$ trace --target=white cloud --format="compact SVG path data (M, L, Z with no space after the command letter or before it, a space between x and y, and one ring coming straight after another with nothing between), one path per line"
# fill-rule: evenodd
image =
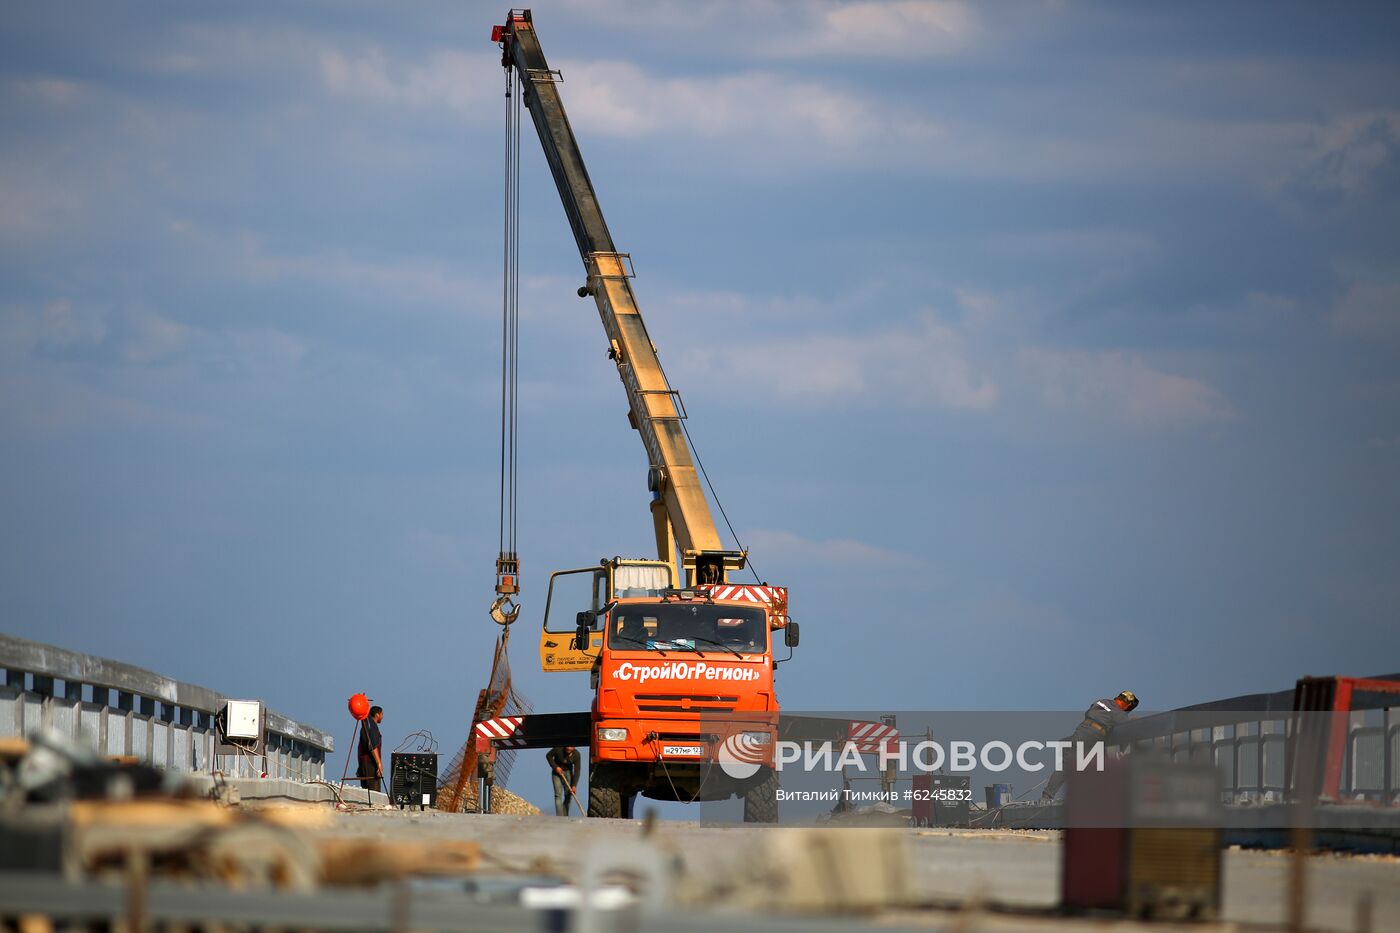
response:
M58 357L98 359L139 366L163 362L177 356L184 347L191 330L181 323L142 307L114 308L85 304L77 306L67 299L49 301L37 314L27 315L21 310L17 316L31 318L33 322L24 328L28 336L27 344L43 353Z
M272 328L200 328L144 307L110 307L59 299L48 302L40 309L17 306L7 308L0 318L0 350L10 355L17 367L29 365L35 358L139 369L164 364L191 363L228 374L263 376L295 368L308 353L304 339Z
M1040 139L1022 139L1024 154L1045 164L1040 178L1078 178L1108 175L1119 178L1140 178L1170 174L1190 179L1222 175L1250 181L1269 176L1291 160L1292 154L1315 128L1302 120L1215 119L1145 111L1110 109L1087 133L1050 133ZM1060 88L1050 106L1054 112L1071 112L1076 108L1075 89ZM1015 145L1020 133L1005 121L994 128L1006 144ZM1013 154L1008 168L1019 174L1031 172L1035 166Z
M978 19L972 7L956 0L896 0L892 2L809 3L789 9L805 17L803 24L794 34L774 29L765 33L772 38L772 50L776 55L829 57L836 56L893 59L921 57L954 51L969 45L978 33Z
M270 79L284 87L294 79L300 87L314 73L317 52L326 40L325 30L299 27L285 21L277 23L265 18L257 25L245 25L251 18L240 20L182 22L173 19L150 35L151 43L130 49L125 59L134 69L167 79L197 74L205 78L229 79L244 85Z
M77 100L87 89L86 85L75 80L45 76L38 76L5 81L0 87L2 95L21 102L37 104L49 108L65 106Z
M997 404L998 390L995 382L969 362L959 333L928 315L916 327L864 335L819 334L789 338L729 342L723 349L693 348L682 355L678 369L687 383L740 388L781 401L824 407L849 405L893 408L985 410Z
M888 144L926 139L938 133L931 121L914 113L901 113L893 105L821 81L796 79L779 73L754 71L702 76L668 77L646 72L629 62L603 61L564 62L562 93L572 120L581 133L628 137L657 136L744 139L746 152L755 150L758 144L797 148L818 143L841 150L866 152L872 139ZM756 94L781 106L755 106Z
M207 337L203 351L211 366L224 374L245 377L263 378L293 370L301 364L308 351L307 341L300 337L277 329L260 328L256 329L235 329Z
M809 329L819 322L849 319L881 301L890 291L885 283L875 278L862 281L853 281L848 287L835 287L818 295L799 292L763 295L746 293L730 289L700 290L686 288L648 287L644 303L648 309L657 308L657 320L652 326L660 326L665 319L688 319L697 313L709 318L720 315L759 324L772 323L789 329L798 318Z
M1139 355L1122 351L1090 351L1024 347L1017 355L1017 369L1043 403L1055 411L1083 414L1107 421L1136 426L1155 427L1229 421L1235 417L1232 407L1222 393L1203 381L1158 370Z
M208 370L229 345L239 343L243 335L233 332L200 330L144 307L115 307L57 298L41 307L9 306L0 315L0 418L13 425L24 425L47 431L119 423L134 427L178 430L205 429L217 424L208 407L195 401L190 376Z
M797 295L765 300L731 292L677 294L660 302L665 309L690 306L729 314L794 334L687 347L667 365L676 384L689 392L741 389L764 404L796 408L861 410L875 406L920 410L996 411L1042 419L1047 415L1104 428L1166 429L1232 421L1238 414L1224 393L1204 379L1171 371L1152 359L1149 351L1124 348L1101 350L1046 344L1036 337L1045 329L1047 309L1065 299L1018 290L994 291L964 285L951 287L959 310L955 317L926 313L907 324L857 335L822 332L835 321L870 317L884 300L878 288L834 300ZM1209 333L1275 334L1297 315L1297 300L1285 295L1251 292L1238 307L1185 309L1194 327Z
M1030 256L1117 263L1141 259L1158 252L1158 243L1152 235L1138 230L1112 228L1090 227L1029 230L1024 232L1002 233L987 236L986 241L989 248L1001 253L1011 253Z
M253 281L303 281L325 286L359 297L373 296L395 311L408 307L419 307L455 313L494 313L492 300L500 287L494 283L488 284L463 273L459 265L430 257L410 256L381 260L357 258L342 249L302 255L268 253L256 236L246 234L241 237L242 272Z
M1400 338L1400 285L1383 285L1371 283L1354 283L1334 304L1328 317L1335 333L1351 337L1389 340Z
M779 296L755 298L733 290L719 290L711 291L683 289L658 294L657 300L647 302L660 307L667 314L689 315L695 313L760 319L774 317L781 318L816 310L819 306L817 302L805 296Z
M1369 190L1376 175L1389 164L1393 164L1400 149L1400 111L1366 111L1342 115L1315 129L1303 150L1302 164L1297 173L1298 180L1320 189L1335 191L1348 196L1362 195Z
M973 178L1044 180L1230 176L1250 181L1279 177L1293 167L1319 126L1307 120L1218 120L1125 109L1109 100L1086 105L1084 88L1055 83L1025 91L1019 99L971 112L906 89L875 93L828 78L805 78L774 70L756 70L673 77L640 68L628 61L565 61L563 96L579 133L659 140L725 140L723 155L743 158L750 167L767 161L791 169L795 162L876 165L883 170ZM1153 246L1139 239L1113 243L1114 252L1140 253ZM1080 113L1089 108L1094 119L1047 120L1045 114ZM757 94L774 105L755 106Z
M555 63L565 77L560 90L576 131L585 136L743 139L746 153L777 146L787 151L817 147L808 157L869 155L869 141L879 139L887 144L926 141L940 135L934 121L892 103L818 80L801 79L770 71L742 71L706 75L670 76L642 69L630 61L563 59ZM502 86L495 56L448 51L431 52L421 62L396 60L380 49L373 48L354 54L327 48L319 53L321 83L331 94L374 105L445 110L482 124L498 120ZM755 106L755 94L783 103L777 107Z
M63 349L79 346L96 346L106 339L108 332L105 316L90 308L76 309L70 300L61 299L48 302L37 315L37 326L33 330L37 345L53 349Z
M51 368L0 367L0 420L10 426L23 426L46 431L58 431L96 426L108 428L115 424L175 431L201 430L216 426L216 420L205 412L196 409L174 393L166 393L157 401L147 401L138 395L72 378Z
M15 158L0 158L0 230L0 240L19 248L29 248L78 227L86 214L86 200L79 187L50 167Z
M180 353L190 335L190 329L179 322L144 309L138 309L123 316L119 346L122 359L128 363L136 365L151 364L171 359Z
M410 63L391 60L381 49L371 48L354 55L328 47L319 53L320 74L324 87L333 94L376 104L422 108L442 107L463 116L483 121L499 117L498 108L491 106L493 98L499 98L504 88L503 80L493 82L490 78L501 73L496 55L442 49Z
M691 388L738 388L770 405L832 409L886 408L986 412L1030 404L1032 410L1099 425L1167 428L1232 421L1237 415L1225 394L1204 380L1164 370L1140 353L1125 349L1095 350L1039 345L1031 336L1040 302L1019 293L997 293L963 287L954 289L961 312L955 325L928 312L909 325L862 334L811 333L784 338L768 336L719 346L691 346L670 366L677 385ZM1294 307L1278 296L1250 296L1249 307L1259 304L1275 317ZM766 305L734 295L731 304L748 319L756 318ZM788 298L782 304L805 305L803 298ZM868 313L868 304L849 313Z
M765 560L772 559L787 564L834 567L895 568L917 565L918 561L908 553L896 551L849 538L805 538L791 531L759 528L745 534L745 544L755 555L764 554Z
M756 55L790 58L876 58L902 61L955 52L973 43L979 34L979 20L974 6L961 0L886 0L855 2L844 0L804 0L801 4L776 0L754 0L740 5L726 0L661 0L640 4L632 0L560 0L574 15L662 43L680 36L690 43L704 42L716 55L733 54L751 58ZM545 43L553 34L550 22L542 22Z
M650 145L694 149L694 141L723 144L713 155L755 168L821 163L879 165L883 170L980 178L1061 179L1228 175L1251 181L1293 177L1301 163L1335 160L1337 146L1347 153L1333 173L1345 185L1376 161L1375 147L1345 142L1360 130L1306 119L1211 119L1125 106L1102 89L1060 80L1018 90L1016 98L1003 100L993 88L984 107L972 110L902 87L865 90L853 79L797 75L782 66L688 74L639 66L635 60L561 58L550 60L564 75L561 92L577 131L584 137L647 138ZM767 60L807 56L825 60L841 54L921 57L968 43L977 32L976 16L966 5L949 1L800 5L778 18L789 26L772 31ZM378 106L445 110L479 125L499 120L499 68L494 54L439 50L408 60L372 46L356 53L324 47L317 54L322 85L332 94ZM1117 231L1088 231L1075 242L1022 244L1029 248L1087 248L1101 242L1116 252L1140 253L1153 245L1131 236L1114 241ZM1163 79L1157 65L1119 75L1123 83ZM697 29L711 28L717 17L697 12ZM1081 115L1068 121L1045 118L1060 113Z

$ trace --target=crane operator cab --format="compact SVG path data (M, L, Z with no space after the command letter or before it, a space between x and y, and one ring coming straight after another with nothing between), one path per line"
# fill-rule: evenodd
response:
M679 592L672 565L665 561L616 557L600 561L596 566L551 573L540 643L541 669L547 672L591 670L603 643L602 619L610 606L620 601L647 600L651 606L669 593ZM754 633L766 631L762 621L753 622L740 614L709 621L707 630L693 632L694 636L727 646L762 648L767 641ZM743 553L699 554L684 571L698 589L721 587L727 570L743 566ZM655 612L645 619L633 611L615 614L614 637L625 637L618 625L636 626L636 638L667 641L667 632L677 624L664 609L659 617Z
M601 617L607 606L618 599L657 598L674 587L671 565L660 561L617 558L603 560L593 567L555 572L551 575L540 642L541 669L547 672L590 670L599 654L603 639ZM580 631L580 622L587 613L587 634Z

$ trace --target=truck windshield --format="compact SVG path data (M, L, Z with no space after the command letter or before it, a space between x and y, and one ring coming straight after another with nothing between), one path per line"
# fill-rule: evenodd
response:
M724 606L702 603L618 604L609 621L609 645L622 650L666 651L671 650L725 650L743 653L762 653L766 651L767 626L764 611L759 608Z

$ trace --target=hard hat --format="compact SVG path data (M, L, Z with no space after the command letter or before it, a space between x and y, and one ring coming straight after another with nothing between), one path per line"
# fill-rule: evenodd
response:
M1131 691L1126 690L1119 693L1115 699L1121 701L1127 711L1131 711L1139 705L1139 701L1136 695Z

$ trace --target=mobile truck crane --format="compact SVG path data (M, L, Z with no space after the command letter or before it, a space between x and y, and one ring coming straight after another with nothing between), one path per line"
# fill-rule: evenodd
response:
M594 697L588 714L535 714L478 723L478 737L508 747L587 746L590 752L588 815L595 817L628 817L636 794L659 800L696 801L743 797L745 821L768 822L777 820L777 778L773 758L779 708L774 689L774 643L780 631L789 649L798 644L798 625L789 620L785 587L730 583L729 575L745 568L747 552L725 550L706 499L682 422L686 415L681 398L667 380L633 294L630 255L616 250L559 94L560 73L549 69L528 10L511 10L505 25L492 28L506 70L513 69L562 201L587 277L577 294L594 299L629 406L628 418L646 448L657 559L605 559L596 566L552 573L539 646L543 671L589 671ZM514 593L514 553L497 567L498 593ZM562 605L569 590L591 593L583 605Z

